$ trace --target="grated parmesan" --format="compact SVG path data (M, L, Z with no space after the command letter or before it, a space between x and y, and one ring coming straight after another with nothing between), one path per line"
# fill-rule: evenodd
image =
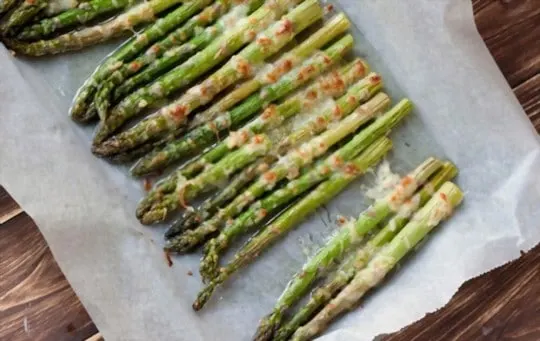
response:
M365 196L373 200L377 200L385 198L400 181L400 175L393 173L387 160L384 160L377 169L375 177L375 184L370 188L365 191Z

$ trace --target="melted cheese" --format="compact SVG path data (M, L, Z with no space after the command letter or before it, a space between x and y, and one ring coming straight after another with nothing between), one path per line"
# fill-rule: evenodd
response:
M377 200L385 198L399 182L400 176L392 172L388 161L384 160L377 169L375 180L375 184L370 188L365 191L365 195L370 199Z

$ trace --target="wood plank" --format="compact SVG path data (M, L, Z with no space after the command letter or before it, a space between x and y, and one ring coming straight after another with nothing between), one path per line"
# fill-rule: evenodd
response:
M540 132L540 74L536 74L536 75L518 86L514 90L515 94L525 110L536 129Z
M504 1L490 0L473 1L473 8L475 12L475 20L479 32L511 87L513 88L533 77L540 72L540 16L540 7L537 0Z
M6 222L10 219L23 212L23 211L15 201L11 197L7 192L4 187L0 185L0 225Z
M448 304L437 312L428 314L421 320L396 333L381 339L385 341L418 341L422 340L439 341L463 340L534 341L540 341L540 244L532 250L518 259L479 277L466 282Z
M0 226L0 249L2 253L0 260L0 267L3 272L0 278L0 340L57 341L79 341L89 337L97 332L96 328L57 265L45 241L34 222L26 213L21 213Z

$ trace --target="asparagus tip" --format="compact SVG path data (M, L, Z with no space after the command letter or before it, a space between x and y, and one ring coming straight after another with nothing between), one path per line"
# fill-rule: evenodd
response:
M103 142L94 143L92 146L92 152L97 155L100 156L112 156L118 152L118 142L116 139L112 138L111 139L103 141Z
M278 324L280 314L274 313L268 315L261 320L254 337L253 338L254 341L268 341L273 339L273 336L276 331Z
M167 216L167 209L165 208L156 208L145 212L140 221L143 225L149 225L157 223L163 222Z
M219 269L218 268L219 257L218 254L219 250L217 240L214 238L209 241L205 246L204 251L204 256L201 262L200 267L200 273L204 281L210 280L216 277Z
M193 231L189 230L178 236L172 238L167 241L165 246L165 250L169 252L180 253L187 253L193 251L201 243L200 238L198 238L194 235Z
M212 295L216 287L217 283L213 282L211 282L198 294L197 298L193 304L192 306L193 310L197 311L201 310L208 301Z

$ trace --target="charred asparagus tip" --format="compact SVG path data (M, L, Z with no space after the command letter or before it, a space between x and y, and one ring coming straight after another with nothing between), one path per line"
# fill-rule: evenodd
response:
M268 315L262 319L253 339L255 341L268 341L272 340L275 333L277 329L278 325L276 322L282 319L275 316L279 315L277 313L273 313Z

